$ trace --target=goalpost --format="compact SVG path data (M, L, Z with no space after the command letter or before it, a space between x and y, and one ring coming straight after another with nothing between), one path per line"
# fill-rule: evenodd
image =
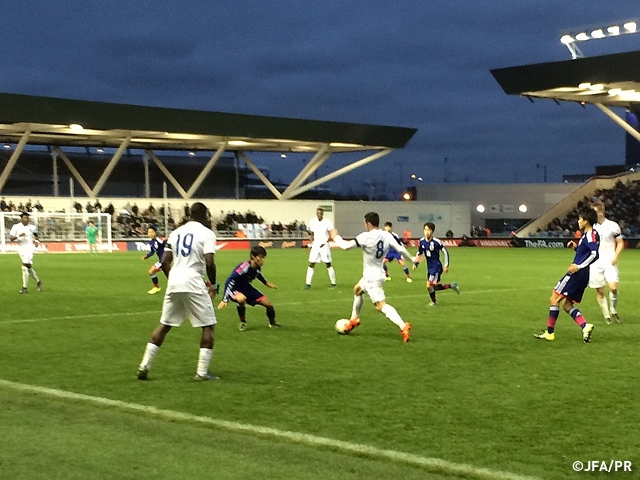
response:
M104 213L59 213L30 211L30 223L34 224L37 228L40 242L72 242L87 243L86 229L89 221L93 221L98 231L97 237L99 250L113 252L111 221L111 215ZM9 233L13 225L20 222L20 212L0 212L0 253L11 253L17 251L17 243L10 242ZM86 251L89 252L88 243Z

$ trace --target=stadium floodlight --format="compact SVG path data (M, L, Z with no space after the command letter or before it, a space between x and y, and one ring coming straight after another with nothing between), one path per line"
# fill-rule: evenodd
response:
M11 149L11 145L9 144L4 144L4 149L7 149L5 150Z
M84 129L84 127L82 125L75 123L70 125L69 127L71 131L78 133L78 132L82 132Z
M586 29L581 29L578 33L566 32L561 35L560 42L568 48L572 55L572 59L581 58L584 56L576 43L595 39L599 39L633 33L637 33L637 24L635 20L622 23L622 27L618 24Z
M526 213L528 209L528 208L525 204L521 204L518 208L521 213Z
M480 204L476 207L477 212L481 213L485 212L485 208L484 205Z

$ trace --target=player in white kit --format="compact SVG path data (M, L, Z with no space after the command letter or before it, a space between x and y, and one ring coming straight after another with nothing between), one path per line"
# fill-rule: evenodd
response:
M217 379L207 370L211 361L214 341L216 319L212 303L216 293L216 267L214 257L216 245L216 237L210 226L209 212L204 204L197 202L191 206L191 220L171 233L166 243L162 261L162 269L169 279L164 299L160 323L153 332L138 370L137 379L146 380L153 359L171 328L181 326L185 318L189 319L193 327L200 327L202 331L197 369L195 380L213 380ZM209 281L205 282L204 278L205 270Z
M328 219L324 218L324 211L322 207L318 207L316 211L316 217L311 220L307 230L310 236L311 243L311 247L309 255L309 261L304 290L311 288L311 282L314 275L314 270L315 264L321 261L326 264L328 275L333 289L336 288L336 276L334 268L332 266L332 258L329 243L329 233L333 228L332 222Z
M404 342L409 342L410 336L411 324L403 321L394 307L386 303L384 291L382 287L385 282L385 274L383 266L384 259L390 248L392 248L403 255L406 259L413 263L415 260L406 249L395 240L391 233L379 229L379 215L374 212L368 212L364 217L365 226L367 231L358 235L355 240L347 241L341 238L335 228L331 233L331 237L335 244L342 249L346 250L358 247L363 249L363 276L353 288L354 298L351 319L346 331L351 331L360 324L359 315L364 302L363 295L367 293L377 310L382 313L392 322L398 326Z
M617 311L619 274L617 264L619 256L624 247L624 243L619 225L613 221L606 219L604 204L597 203L592 206L597 214L598 221L593 226L600 236L599 259L590 266L589 286L596 289L597 295L597 301L600 307L606 323L611 324L613 318L617 323L621 321ZM609 285L609 305L605 296L605 284Z
M35 251L35 246L38 242L37 226L29 223L29 213L23 212L20 217L22 222L13 225L9 233L10 241L19 241L18 252L22 262L22 289L18 292L21 294L27 294L28 280L31 275L37 283L37 290L42 292L42 283L33 267L33 259Z

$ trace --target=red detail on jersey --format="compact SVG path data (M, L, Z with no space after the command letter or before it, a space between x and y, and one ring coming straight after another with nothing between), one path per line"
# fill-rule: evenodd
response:
M593 229L590 231L591 239L590 241L594 243L597 242L597 232Z
M236 269L236 273L239 274L247 270L247 269L251 262L247 261L243 263Z

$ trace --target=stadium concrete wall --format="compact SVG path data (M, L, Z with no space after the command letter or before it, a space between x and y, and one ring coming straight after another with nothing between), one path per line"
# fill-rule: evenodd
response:
M364 230L364 214L372 211L377 212L380 216L381 225L388 221L392 222L394 231L400 235L406 230L410 231L412 237L422 237L423 224L430 221L436 224L436 236L442 238L448 230L452 230L455 236L468 235L470 230L470 204L466 202L342 202L336 202L335 224L341 235L348 238L356 236Z
M467 201L471 206L471 224L485 226L485 219L528 219L537 218L579 188L583 184L567 183L542 183L530 184L440 184L418 185L417 190L417 200L422 201L434 202ZM477 212L476 205L483 205L485 209L484 213ZM518 208L523 204L527 206L527 212L520 212Z

